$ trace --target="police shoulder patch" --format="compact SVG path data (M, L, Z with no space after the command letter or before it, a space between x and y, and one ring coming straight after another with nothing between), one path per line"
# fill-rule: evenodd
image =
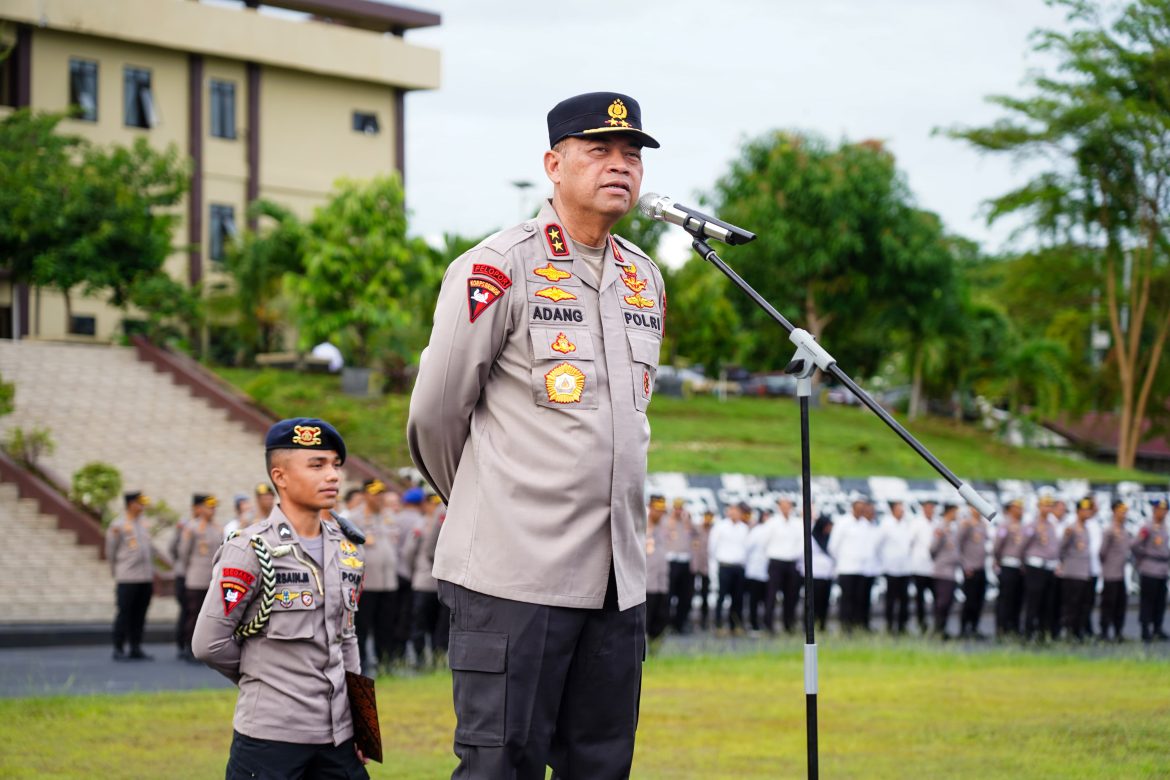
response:
M469 321L473 323L492 305L503 295L503 288L494 282L488 279L472 276L467 279L467 294L469 317Z

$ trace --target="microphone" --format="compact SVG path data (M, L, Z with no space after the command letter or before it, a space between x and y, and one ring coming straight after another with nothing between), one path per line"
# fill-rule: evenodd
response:
M676 203L671 198L652 193L646 193L638 200L638 207L642 214L649 218L681 226L693 235L697 234L732 245L746 244L756 238L755 234L715 218Z

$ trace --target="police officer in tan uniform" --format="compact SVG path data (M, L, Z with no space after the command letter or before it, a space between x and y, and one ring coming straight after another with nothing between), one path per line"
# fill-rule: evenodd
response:
M422 356L408 422L408 440L415 465L449 505L433 566L443 601L453 610L449 658L454 677L456 715L455 751L462 761L454 777L544 778L546 764L562 778L614 779L630 774L645 640L645 509L643 491L650 431L646 411L653 391L666 307L661 274L647 255L609 229L635 206L642 182L642 147L659 145L641 130L640 105L627 95L605 92L570 97L548 112L549 144L543 164L555 191L536 218L490 237L449 266L440 292L430 344Z
M362 758L355 748L345 673L360 671L354 616L361 590L363 567L360 548L333 524L320 520L320 512L336 506L346 449L336 429L320 419L297 418L276 422L266 436L266 464L280 501L267 518L224 543L213 565L213 584L199 614L192 645L196 657L238 684L239 691L226 778L367 778ZM272 583L272 598L265 598L266 583Z
M1115 501L1112 506L1112 519L1110 528L1104 532L1099 554L1103 584L1100 615L1100 638L1105 641L1122 642L1127 608L1127 595L1125 577L1125 567L1129 560L1133 539L1126 526L1128 506L1122 501Z
M694 592L694 578L691 572L695 528L690 513L686 510L684 498L674 498L671 511L664 521L664 532L665 554L669 569L670 624L676 633L682 634L687 630Z
M1089 543L1086 521L1097 512L1096 502L1090 495L1079 501L1076 506L1075 521L1063 531L1059 549L1059 565L1057 573L1062 594L1062 624L1071 640L1079 642L1085 639L1084 627L1088 619L1087 615L1092 603L1090 599L1091 575Z
M669 563L667 559L668 541L668 530L665 519L666 511L666 502L662 495L652 495L648 506L646 540L647 622L647 637L652 641L660 638L666 630L670 616L669 593Z
M154 557L153 540L141 517L149 500L140 491L124 493L125 513L111 522L107 530L105 542L105 552L116 586L116 602L117 608L113 632L114 660L154 660L142 650L145 619L153 593ZM130 650L127 655L126 646L128 639Z
M361 606L357 616L357 634L363 669L369 672L378 664L387 664L392 660L395 624L398 612L399 582L397 574L399 545L396 525L385 508L386 487L380 479L366 479L362 486L363 504L350 513L350 519L366 534L363 554L365 578ZM368 639L373 636L373 655L369 656Z
M1023 594L1022 563L1021 552L1023 548L1024 536L1022 521L1024 504L1020 498L1013 498L1004 507L1005 523L997 529L993 546L993 558L999 584L999 589L996 601L996 622L997 632L1000 637L1019 636Z
M1147 641L1169 639L1163 628L1167 596L1167 581L1170 574L1170 540L1166 520L1169 505L1165 497L1151 501L1152 514L1149 524L1140 529L1132 548L1139 582L1139 618L1142 640Z
M977 513L973 512L959 524L958 539L962 570L964 578L963 585L964 602L961 611L961 637L966 638L983 639L986 637L978 630L986 595L987 580L986 573L986 565L988 530L987 522Z
M941 524L934 530L930 550L934 571L934 633L939 639L948 640L952 637L946 630L954 600L956 585L956 572L961 563L957 524L958 505L948 503L944 504Z
M177 561L186 573L185 598L186 602L183 644L187 649L184 659L195 662L194 655L190 653L191 639L194 633L196 621L211 583L212 575L212 563L224 539L224 527L213 519L218 502L214 496L207 494L194 494L192 501L192 517L185 525L180 539Z

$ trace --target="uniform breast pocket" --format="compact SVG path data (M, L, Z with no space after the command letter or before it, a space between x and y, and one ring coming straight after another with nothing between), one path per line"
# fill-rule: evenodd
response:
M268 625L267 636L272 639L306 639L314 636L315 626L315 610L322 608L322 600L314 588L309 573L304 571L277 567L275 595Z
M630 346L631 361L631 371L633 382L634 405L638 411L645 412L652 397L658 365L660 346L660 340L655 337L628 330L627 335Z
M539 406L564 410L593 410L598 408L598 390L592 336L587 329L530 328L533 354L532 385L534 401Z

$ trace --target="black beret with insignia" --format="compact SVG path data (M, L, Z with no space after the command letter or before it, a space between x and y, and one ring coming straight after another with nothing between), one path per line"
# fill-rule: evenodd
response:
M206 505L210 507L214 507L217 506L218 502L214 495L206 494L193 494L192 501L192 506Z
M636 100L626 95L614 92L594 92L575 96L562 101L551 109L547 117L550 148L566 137L588 138L592 135L623 132L636 136L641 143L650 148L659 148L659 142L642 130L640 107Z
M132 503L138 501L142 502L144 505L149 503L149 499L143 495L142 491L130 491L124 493L124 503L128 506Z
M267 433L265 443L266 451L281 449L300 449L324 451L335 451L343 464L346 458L346 448L342 437L332 425L322 419L301 417L281 420L273 425Z

